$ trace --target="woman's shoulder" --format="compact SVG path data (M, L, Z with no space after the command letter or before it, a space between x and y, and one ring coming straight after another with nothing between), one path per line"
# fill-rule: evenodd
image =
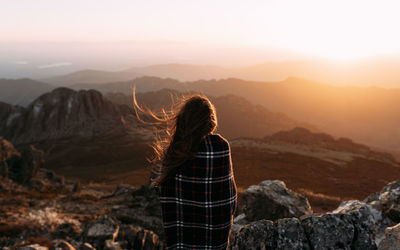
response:
M229 144L228 140L218 133L212 133L214 134L209 134L205 137L204 142L205 145L210 144L214 146L218 146L224 148L229 148Z

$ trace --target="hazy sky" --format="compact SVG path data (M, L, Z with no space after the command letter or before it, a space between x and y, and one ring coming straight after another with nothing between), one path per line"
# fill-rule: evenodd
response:
M312 55L341 59L366 57L383 54L392 54L400 52L400 34L399 30L400 20L400 1L336 0L292 0L248 0L244 1L222 0L106 0L0 0L0 41L22 42L41 41L70 41L93 42L126 41L169 43L181 42L201 46L216 46L223 47L236 46L286 49Z

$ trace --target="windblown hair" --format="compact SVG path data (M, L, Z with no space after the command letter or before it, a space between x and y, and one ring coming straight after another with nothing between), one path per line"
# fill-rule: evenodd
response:
M158 114L150 109L145 109L139 106L137 102L134 88L133 95L134 106L137 118L144 123L149 124L154 126L156 134L152 147L154 153L152 157L148 159L152 166L151 171L153 177L151 180L154 185L157 186L175 175L187 160L193 159L198 150L199 145L205 136L215 131L217 124L217 120L215 107L206 96L198 94L179 97L177 102L167 111L164 107ZM144 115L145 120L139 116L139 111Z

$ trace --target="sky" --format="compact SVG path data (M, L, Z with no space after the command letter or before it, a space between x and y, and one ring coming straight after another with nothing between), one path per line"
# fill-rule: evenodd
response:
M223 48L262 49L266 51L283 50L301 54L343 60L355 59L380 55L392 55L400 52L400 33L397 28L400 23L400 1L381 0L377 1L361 0L250 0L243 1L227 0L148 0L144 1L125 0L0 0L0 43L6 44L15 43L69 43L73 42L84 43L139 43L142 49L151 49L154 44L163 44L166 48L170 45L176 46L180 44L188 48Z

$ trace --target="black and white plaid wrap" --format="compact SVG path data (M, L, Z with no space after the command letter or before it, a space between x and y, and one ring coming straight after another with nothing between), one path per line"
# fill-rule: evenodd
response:
M226 249L233 219L233 215L236 209L237 203L237 188L234 178L230 151L230 147L228 141L218 134L210 134L205 137L200 146L199 151L194 159L189 161L183 165L175 176L159 186L159 196L162 208L163 222L167 249Z

